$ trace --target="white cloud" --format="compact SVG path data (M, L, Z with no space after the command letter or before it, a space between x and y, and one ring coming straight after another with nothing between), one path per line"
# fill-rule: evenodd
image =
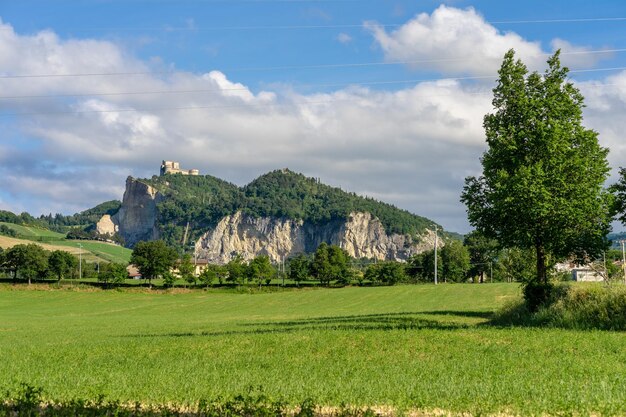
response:
M531 70L543 68L549 52L543 50L540 42L529 41L514 32L502 32L490 24L472 8L462 9L442 5L431 14L421 13L397 29L389 33L380 25L374 22L368 22L364 25L373 35L388 61L414 62L411 66L416 69L435 70L450 74L495 75L505 53L511 48L515 49L517 57L521 58ZM562 61L567 65L574 64L587 67L595 64L603 55L569 55L565 54ZM560 39L552 40L552 49L562 48L564 52L581 52L584 48L574 46Z
M343 32L338 34L336 40L343 44L347 44L351 42L352 42L353 38L348 34Z
M626 71L621 71L602 80L588 81L576 84L585 98L586 107L584 110L585 126L593 129L599 132L599 140L602 145L610 149L609 163L615 169L611 181L615 181L616 167L626 167L626 142L623 137L626 130L626 120L622 115L626 113Z
M156 173L161 159L179 160L182 165L241 184L271 169L287 167L352 191L378 197L460 231L467 230L464 207L457 201L465 176L477 173L483 146L482 117L490 108L490 94L456 81L423 82L399 91L380 91L353 86L332 92L306 95L268 91L255 92L218 70L202 74L174 71L165 75L105 77L56 77L22 81L3 79L1 89L15 95L61 93L85 95L71 98L3 102L3 111L43 113L20 117L15 121L0 121L7 134L0 138L0 184L3 205L34 212L73 212L112 198L121 198L125 176L150 176ZM20 37L8 24L0 24L0 73L46 73L149 72L150 64L127 55L121 47L109 42L85 40L64 41L50 32ZM590 84L582 90L588 97L586 114L601 133L601 139L623 150L618 133L626 130L616 111L626 111L626 90L597 88ZM192 91L196 93L96 95L90 93L167 91ZM480 17L473 12L439 8L432 16L443 12ZM605 82L626 84L626 74ZM46 67L52 56L55 66ZM105 56L104 63L94 57Z

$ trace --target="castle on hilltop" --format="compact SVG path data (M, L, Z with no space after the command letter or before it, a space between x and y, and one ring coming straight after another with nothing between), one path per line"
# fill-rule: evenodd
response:
M160 175L162 176L168 174L174 174L179 173L183 175L190 175L195 176L199 175L199 169L188 169L190 170L181 169L179 162L171 161L167 161L163 160L160 169Z

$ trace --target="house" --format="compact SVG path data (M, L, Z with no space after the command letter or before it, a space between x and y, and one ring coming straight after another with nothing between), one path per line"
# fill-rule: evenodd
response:
M564 261L566 262L559 263L555 265L555 270L558 272L566 272L571 274L571 278L573 281L584 282L600 282L604 281L603 269L596 266L592 263L583 265L578 265L571 261Z
M128 265L126 269L128 273L128 278L130 279L134 279L138 280L143 278L139 270L135 265L131 264L129 265Z

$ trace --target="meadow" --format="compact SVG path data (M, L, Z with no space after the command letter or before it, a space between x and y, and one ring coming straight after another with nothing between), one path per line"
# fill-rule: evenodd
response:
M219 290L158 293L143 291L29 290L4 284L0 289L0 392L24 382L44 389L44 397L56 399L95 398L101 393L110 399L154 404L195 402L202 398L228 397L245 392L249 386L260 387L268 395L295 404L311 397L317 404L335 406L346 404L407 410L520 414L590 414L613 415L626 413L626 337L622 332L570 330L529 327L499 327L488 324L492 313L503 304L520 296L517 284L453 284L360 288L288 290L264 293L238 293Z
M0 225L4 225L14 230L18 235L17 239L14 237L0 236L0 247L7 248L11 247L17 244L28 244L34 242L41 245L45 249L50 251L57 250L63 250L78 256L80 251L87 262L112 262L128 264L132 252L130 249L117 245L105 242L92 240L70 240L66 239L64 234L37 227L19 225L10 223L0 222ZM78 245L82 245L82 249Z

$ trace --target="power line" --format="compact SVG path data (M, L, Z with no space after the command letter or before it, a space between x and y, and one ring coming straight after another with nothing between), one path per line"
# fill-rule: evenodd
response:
M221 71L230 72L259 71L306 69L328 69L373 66L408 65L447 62L459 62L467 60L466 58L442 58L440 59L410 60L404 61L375 62L324 64L302 65L270 66L264 67L225 68ZM174 74L176 71L152 71L118 72L84 73L56 74L28 74L0 75L0 79L42 78L73 77L106 76L123 76L146 75ZM616 48L614 49L608 49L579 51L561 52L561 55L577 55L600 54L626 52L626 48ZM551 56L551 53L543 53L535 55L529 56L529 58L546 56Z
M167 25L160 27L139 27L135 28L125 27L116 27L64 28L68 32L76 31L80 32L93 31L162 31L169 32L188 31L192 32L199 31L235 31L239 30L243 31L266 30L298 30L321 29L359 29L364 27L363 23L356 24L296 25L276 25L272 26L264 25L217 26L211 27L185 26L172 27ZM540 24L563 23L581 23L604 22L619 22L626 21L626 17L601 17L599 18L548 19L522 20L503 20L485 21L485 23L493 25L518 24ZM380 24L376 23L376 27L389 28L397 28L405 25L408 23L392 23ZM306 0L269 0L272 1L283 1L287 2L308 1ZM324 0L331 1L357 2L360 0ZM261 2L258 0L239 0L249 2Z
M184 94L207 93L235 91L250 91L249 87L234 87L230 88L191 89L185 90L166 90L125 92L95 93L61 94L39 95L26 95L0 96L0 99L22 99L45 98L60 98L81 97L104 96L142 95L161 94ZM303 84L299 85L300 88L323 87L321 88L356 86L369 86L417 83L428 82L451 81L463 81L489 79L497 78L497 75L454 77L393 80L370 81L335 83L319 83ZM609 67L605 68L570 70L569 74L596 72L604 72L626 70L626 67Z
M312 104L329 104L334 103L357 102L362 101L363 97L349 98L351 99L311 100L295 101L283 103L268 103L246 104L220 105L192 106L171 106L151 108L133 108L98 110L79 110L57 111L20 112L10 113L0 113L0 117L9 117L33 115L47 115L103 113L155 112L178 110L194 110L211 109L234 108L250 108L273 107L290 107L295 105ZM483 90L481 91L467 92L463 93L468 96L488 95L492 94L492 90ZM416 95L412 97L416 98L451 96L456 94L454 92L449 94L432 94ZM623 71L626 67L620 67L614 68L599 69L608 71L619 69ZM467 77L463 78L456 78L438 79L441 80L458 80L478 77ZM609 86L622 85L620 84L603 84L602 87ZM588 70L578 70L578 72L588 72ZM497 75L487 77L490 78L497 78ZM386 83L385 80L379 83ZM404 82L409 82L409 80L405 80ZM429 80L433 82L438 80ZM600 86L592 86L596 88Z

